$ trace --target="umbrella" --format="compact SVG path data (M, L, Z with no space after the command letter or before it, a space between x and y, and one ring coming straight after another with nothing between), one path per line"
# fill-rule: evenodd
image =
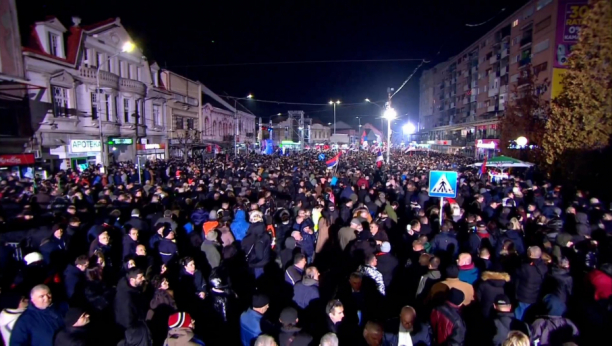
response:
M511 168L518 168L525 167L525 168L533 166L534 164L526 162L520 160L505 156L498 156L487 160L486 165L488 167ZM480 162L481 163L475 163L470 166L479 167L484 163Z

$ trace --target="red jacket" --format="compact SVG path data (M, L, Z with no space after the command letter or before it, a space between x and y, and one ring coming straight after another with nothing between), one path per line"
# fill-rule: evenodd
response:
M363 185L365 185L366 189L369 189L369 181L366 179L362 177L360 178L359 178L357 182L357 186L360 187Z
M586 278L587 281L593 289L594 297L596 301L604 299L608 299L612 294L612 278L605 273L599 270L595 269L588 274Z
M461 346L464 344L466 329L465 324L460 314L458 307L448 302L440 306L433 309L430 316L432 330L435 342L436 345Z

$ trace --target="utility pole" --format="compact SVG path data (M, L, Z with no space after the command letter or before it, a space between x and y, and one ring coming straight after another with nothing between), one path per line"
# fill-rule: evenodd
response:
M234 102L235 100L234 118L235 122L234 145L234 157L237 158L237 135L238 123L237 118L238 120L237 111L237 100L235 97Z

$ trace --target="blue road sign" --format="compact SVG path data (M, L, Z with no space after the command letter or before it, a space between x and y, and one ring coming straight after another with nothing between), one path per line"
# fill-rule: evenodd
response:
M321 161L325 160L325 154L321 153L318 155L318 159Z
M429 180L429 196L434 197L455 198L457 190L457 180L458 176L456 171L430 171Z

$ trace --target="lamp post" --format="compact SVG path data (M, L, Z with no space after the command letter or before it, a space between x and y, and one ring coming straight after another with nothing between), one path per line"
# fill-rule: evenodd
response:
M96 69L96 104L98 120L99 132L99 136L101 144L101 152L102 164L105 170L106 167L107 156L103 139L103 132L101 112L101 104L100 81L100 70L102 66L107 64L108 61L116 57L124 52L129 53L135 49L135 45L130 42L125 42L122 47L122 50L111 56L106 59L103 63L99 63ZM136 127L139 125L136 123Z
M396 112L393 108L390 107L386 109L384 113L383 118L387 119L388 123L387 134L387 158L386 160L387 166L390 162L390 157L391 135L391 121L395 119L397 117L397 113Z
M358 151L360 151L361 145L361 128L362 126L360 121L361 119L362 118L358 116L355 118L357 118L359 123L358 128Z
M335 101L335 102L330 100L329 103L331 105L333 105L334 115L334 129L333 133L335 136L336 132L336 105L339 105L341 103L340 100Z

